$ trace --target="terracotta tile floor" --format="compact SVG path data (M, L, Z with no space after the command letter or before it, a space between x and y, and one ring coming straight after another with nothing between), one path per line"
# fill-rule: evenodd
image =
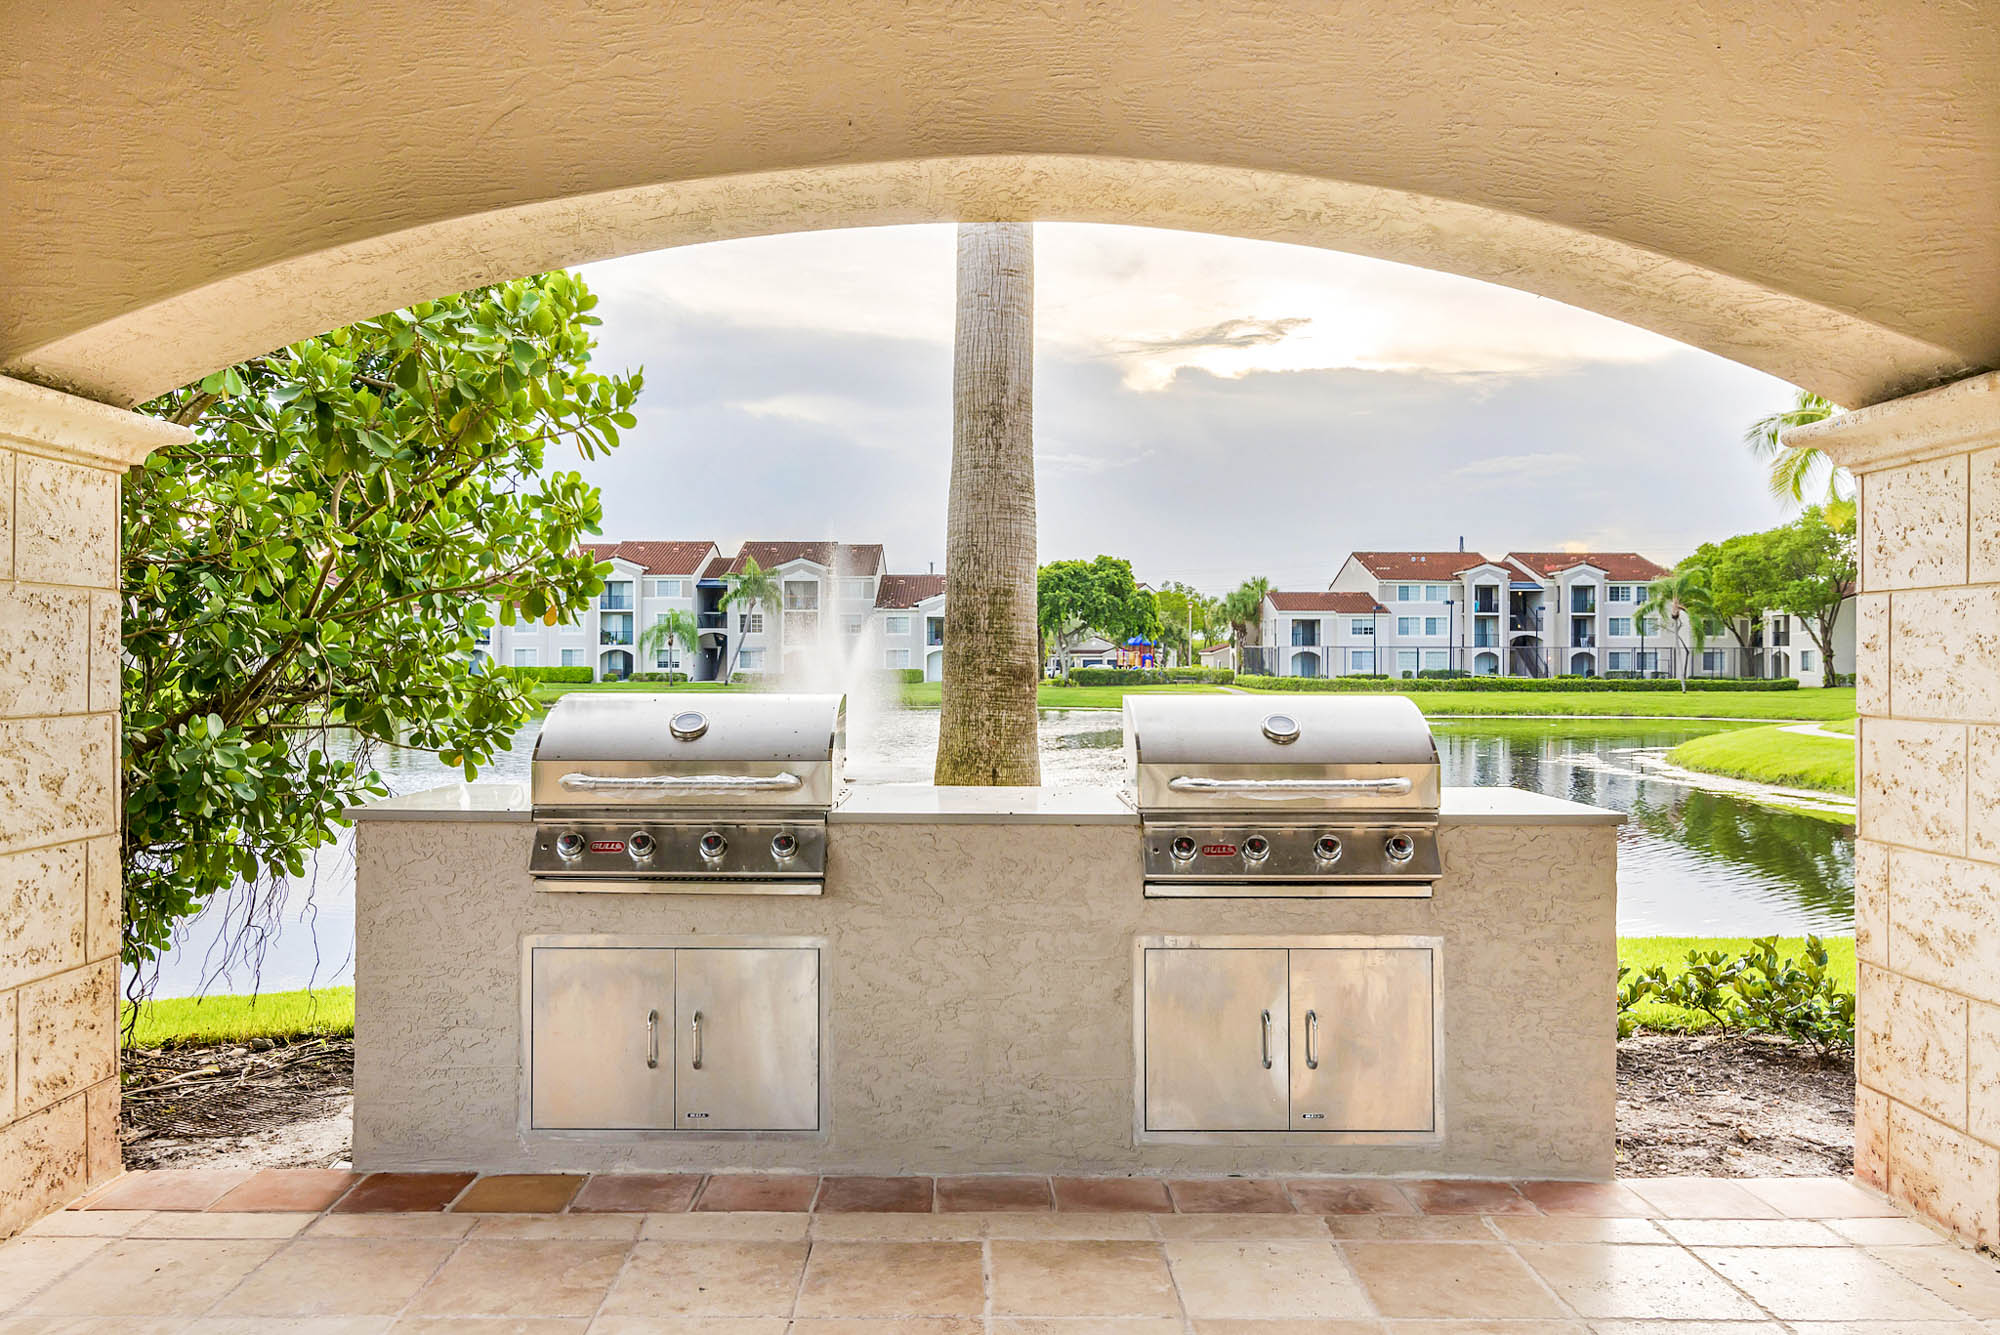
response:
M2000 1332L2000 1265L1905 1217L1872 1193L1838 1180L1626 1180L1614 1185L1417 1181L813 1176L348 1174L267 1169L260 1172L136 1172L0 1246L0 1334L113 1331L126 1335L247 1335L251 1332L638 1335L1599 1335L1968 1335Z

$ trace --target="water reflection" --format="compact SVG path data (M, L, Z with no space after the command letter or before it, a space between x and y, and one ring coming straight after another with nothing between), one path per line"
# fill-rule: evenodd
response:
M1480 719L1437 723L1434 727L1447 786L1512 786L1628 812L1619 837L1619 929L1626 934L1711 935L1852 931L1854 842L1852 828L1765 807L1734 795L1708 792L1649 770L1640 762L1677 743L1730 725L1675 721ZM315 859L304 884L296 888L285 928L269 946L261 976L266 990L352 980L353 894L351 843L345 840ZM1048 710L1040 716L1044 783L1125 787L1120 715L1102 710ZM940 715L930 710L893 712L871 721L867 736L850 737L849 776L856 784L929 783ZM248 990L255 979L243 969L212 977L216 925L199 918L183 928L181 946L162 968L160 995ZM394 791L409 792L452 782L459 776L418 752L388 752L377 761ZM539 722L526 727L480 776L485 781L525 781Z

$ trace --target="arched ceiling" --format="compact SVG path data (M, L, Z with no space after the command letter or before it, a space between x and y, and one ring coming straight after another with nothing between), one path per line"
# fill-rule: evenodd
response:
M2000 29L1986 0L1633 0L1593 6L1560 0L1414 6L1398 0L1102 0L1089 4L899 0L552 0L506 8L459 0L186 4L137 0L115 11L38 1L9 12L0 112L0 370L114 403L130 403L268 347L405 302L524 272L666 245L807 228L973 216L1122 221L1281 239L1405 260L1528 289L1658 330L1858 405L2000 364Z

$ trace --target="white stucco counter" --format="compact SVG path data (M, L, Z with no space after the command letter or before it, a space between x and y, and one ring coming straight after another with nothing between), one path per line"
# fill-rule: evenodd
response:
M460 1168L486 1171L751 1170L842 1173L1383 1174L1604 1179L1614 1166L1617 813L1506 789L1445 789L1439 840L1443 872L1428 898L1146 899L1138 816L1119 792L1081 789L972 790L856 785L831 814L824 894L802 897L554 892L538 888L526 871L533 828L524 785L472 783L389 799L357 809L355 1163L360 1170ZM1396 950L1421 952L1424 1015L1436 1023L1423 1059L1435 1078L1434 1122L1413 1134L1153 1136L1142 1107L1149 950L1221 948L1243 959L1375 958ZM661 1125L551 1133L531 1112L537 951L605 949L604 961L663 960L663 1000L628 1005L586 968L576 995L609 1006L603 1027L658 1024L661 1053L640 1046L575 1065L580 1085L655 1057L663 1079L676 1067L674 971L707 966L713 952L769 947L809 951L819 1019L809 1039L820 1111L804 1134L706 1134L673 1121L671 1089ZM1322 1028L1320 1042L1349 1042L1356 1061L1408 1040L1370 1034L1379 997L1362 986L1343 1003L1356 1034ZM1303 1058L1280 1035L1270 1063ZM597 1019L573 1032L595 1042Z

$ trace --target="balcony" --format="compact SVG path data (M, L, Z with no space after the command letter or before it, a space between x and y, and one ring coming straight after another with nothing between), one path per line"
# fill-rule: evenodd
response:
M1497 596L1484 596L1487 591L1481 590L1480 596L1476 596L1472 609L1474 615L1497 616L1499 611Z
M1594 589L1580 589L1572 589L1570 609L1574 615L1594 615L1597 609L1597 602Z
M1541 633L1544 627L1544 617L1542 612L1538 609L1528 613L1516 613L1509 617L1509 628L1510 632Z
M602 612L629 612L633 610L631 591L627 588L620 591L607 591L598 598L598 609Z
M600 646L630 646L634 641L629 627L615 628L606 627L600 629Z
M728 623L728 614L723 611L704 611L697 614L697 629L702 630L726 630Z
M1475 629L1475 633L1472 641L1472 648L1500 648L1501 640L1496 630L1483 626Z
M1595 634L1579 631L1573 631L1568 647L1575 649L1595 649L1597 645Z

